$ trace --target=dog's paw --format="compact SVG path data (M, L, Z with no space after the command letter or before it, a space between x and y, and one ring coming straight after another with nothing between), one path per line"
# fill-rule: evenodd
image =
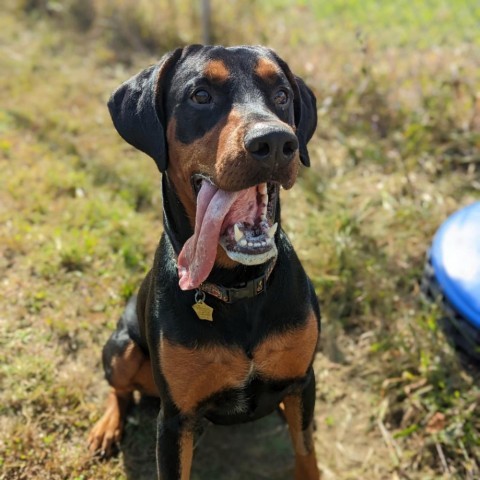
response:
M103 458L108 458L114 454L120 441L122 433L122 423L120 417L117 412L113 412L107 410L107 411L91 430L87 440L89 452L93 455L97 455Z

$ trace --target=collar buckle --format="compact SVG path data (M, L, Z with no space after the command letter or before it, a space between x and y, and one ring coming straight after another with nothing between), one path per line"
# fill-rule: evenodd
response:
M266 291L266 275L264 275L245 283L242 287L229 288L221 287L225 294L226 299L227 297L226 303L233 303L239 300L247 298L251 298L265 291Z

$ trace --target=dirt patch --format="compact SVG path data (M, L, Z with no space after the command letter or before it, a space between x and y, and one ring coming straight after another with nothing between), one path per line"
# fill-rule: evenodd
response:
M317 383L316 426L316 447L319 463L325 479L376 479L391 478L392 465L388 449L376 424L375 412L377 399L371 392L368 380L358 377L355 367L333 363L322 355L318 355L315 364Z

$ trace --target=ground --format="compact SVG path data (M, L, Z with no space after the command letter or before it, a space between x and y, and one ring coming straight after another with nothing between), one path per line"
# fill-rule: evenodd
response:
M462 365L436 322L442 311L422 298L420 284L426 254L436 229L451 212L480 199L480 9L473 1L390 2L335 0L330 2L250 1L248 10L242 2L219 2L212 8L214 41L225 44L260 43L272 46L313 89L318 99L319 126L310 146L312 169L303 169L295 188L282 194L282 222L315 285L323 311L322 343L315 364L317 378L316 441L319 463L326 479L479 479L480 437L478 367ZM100 352L125 303L149 267L162 229L160 179L154 163L122 142L112 127L104 102L116 86L178 44L193 43L200 39L198 12L188 0L173 2L8 0L0 18L0 336L0 476L1 480L151 478L155 401L144 399L130 413L120 455L107 462L88 456L85 436L101 414L107 389L100 363ZM291 479L293 457L284 423L274 415L255 424L231 428L207 426L195 453L193 479Z

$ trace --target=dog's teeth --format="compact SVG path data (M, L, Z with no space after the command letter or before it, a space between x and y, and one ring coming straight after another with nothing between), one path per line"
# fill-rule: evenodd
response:
M254 245L253 242L248 242L248 246L251 247L255 246Z
M278 226L278 222L277 222L269 228L268 232L268 236L271 238L273 238L277 230Z
M244 235L239 228L237 224L235 224L234 227L234 236L236 241L239 242L244 236Z
M261 244L262 247L264 247L268 244L267 243L266 241L262 241Z
M258 188L259 192L261 195L265 195L267 192L267 184L265 183L261 183Z
M244 247L247 246L247 240L244 238L243 238L238 242L240 246Z
M261 217L261 221L265 221L266 219L266 214L262 214Z

